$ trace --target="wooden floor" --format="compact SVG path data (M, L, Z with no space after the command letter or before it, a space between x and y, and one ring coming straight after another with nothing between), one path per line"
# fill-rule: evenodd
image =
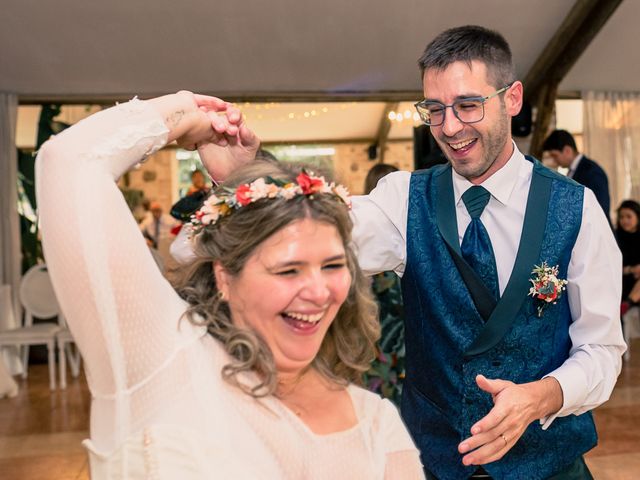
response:
M17 397L10 399L0 399L0 479L24 480L80 480L89 478L87 459L81 444L88 434L90 396L83 375L78 379L69 378L69 387L64 391L50 392L48 388L48 375L46 365L32 367L27 381L20 381L20 392ZM640 478L640 339L633 342L631 349L634 354L624 366L611 400L594 412L600 439L598 446L585 457L596 480L635 480Z

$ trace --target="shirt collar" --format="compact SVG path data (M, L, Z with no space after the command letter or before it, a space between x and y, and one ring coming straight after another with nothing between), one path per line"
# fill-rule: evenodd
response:
M570 173L571 172L575 172L580 162L583 157L583 154L579 153L572 162L569 168Z
M495 198L501 203L506 205L516 185L519 175L520 169L526 161L524 155L520 152L513 140L513 153L505 165L487 179L481 185ZM452 169L454 196L456 204L461 201L462 195L470 188L475 185Z

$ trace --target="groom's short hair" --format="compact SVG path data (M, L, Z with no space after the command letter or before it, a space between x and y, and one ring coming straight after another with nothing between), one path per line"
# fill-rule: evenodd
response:
M487 81L497 88L501 88L512 83L516 80L515 70L509 45L503 36L499 33L480 26L461 26L444 31L428 44L418 62L422 77L427 69L445 70L452 63L461 61L471 66L471 62L475 60L480 61L487 66Z

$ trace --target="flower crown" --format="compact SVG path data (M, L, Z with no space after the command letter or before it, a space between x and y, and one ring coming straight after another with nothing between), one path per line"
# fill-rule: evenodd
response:
M223 187L222 191L211 195L205 200L201 208L191 216L192 234L198 233L207 226L213 225L221 218L229 215L234 211L262 199L276 199L281 198L289 200L299 195L311 196L317 193L333 194L350 209L351 205L350 196L345 186L327 182L323 177L314 176L314 174L303 169L296 179L296 183L287 182L269 177L259 178L249 184L243 184L234 189Z

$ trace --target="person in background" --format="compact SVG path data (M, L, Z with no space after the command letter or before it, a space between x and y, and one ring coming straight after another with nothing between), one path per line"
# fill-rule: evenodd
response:
M554 130L547 138L544 143L543 148L553 158L557 165L569 169L567 176L577 182L593 191L607 218L610 219L610 197L607 173L594 161L579 152L578 152L575 140L571 134L565 130Z
M624 315L631 306L638 306L640 299L640 204L633 200L625 200L620 205L617 210L616 238L623 257L623 280L621 314Z
M381 328L381 337L377 346L377 356L365 377L366 384L369 389L389 399L399 406L402 392L402 383L404 379L405 350L404 339L403 306L400 279L394 271L385 271L371 277L373 290L379 307L379 317ZM381 178L393 172L398 171L398 168L390 164L378 163L370 169L365 179L364 193L369 194L376 186Z
M163 213L163 209L159 202L151 201L149 209L150 214L146 216L144 220L140 223L139 228L143 233L144 237L150 241L152 248L160 250L161 245L167 242L171 242L173 238L172 230L178 223L174 218L167 214Z
M186 193L186 196L192 195L198 192L203 192L207 193L210 189L209 185L207 184L205 175L201 170L197 169L192 172L191 177L191 184L189 188Z

